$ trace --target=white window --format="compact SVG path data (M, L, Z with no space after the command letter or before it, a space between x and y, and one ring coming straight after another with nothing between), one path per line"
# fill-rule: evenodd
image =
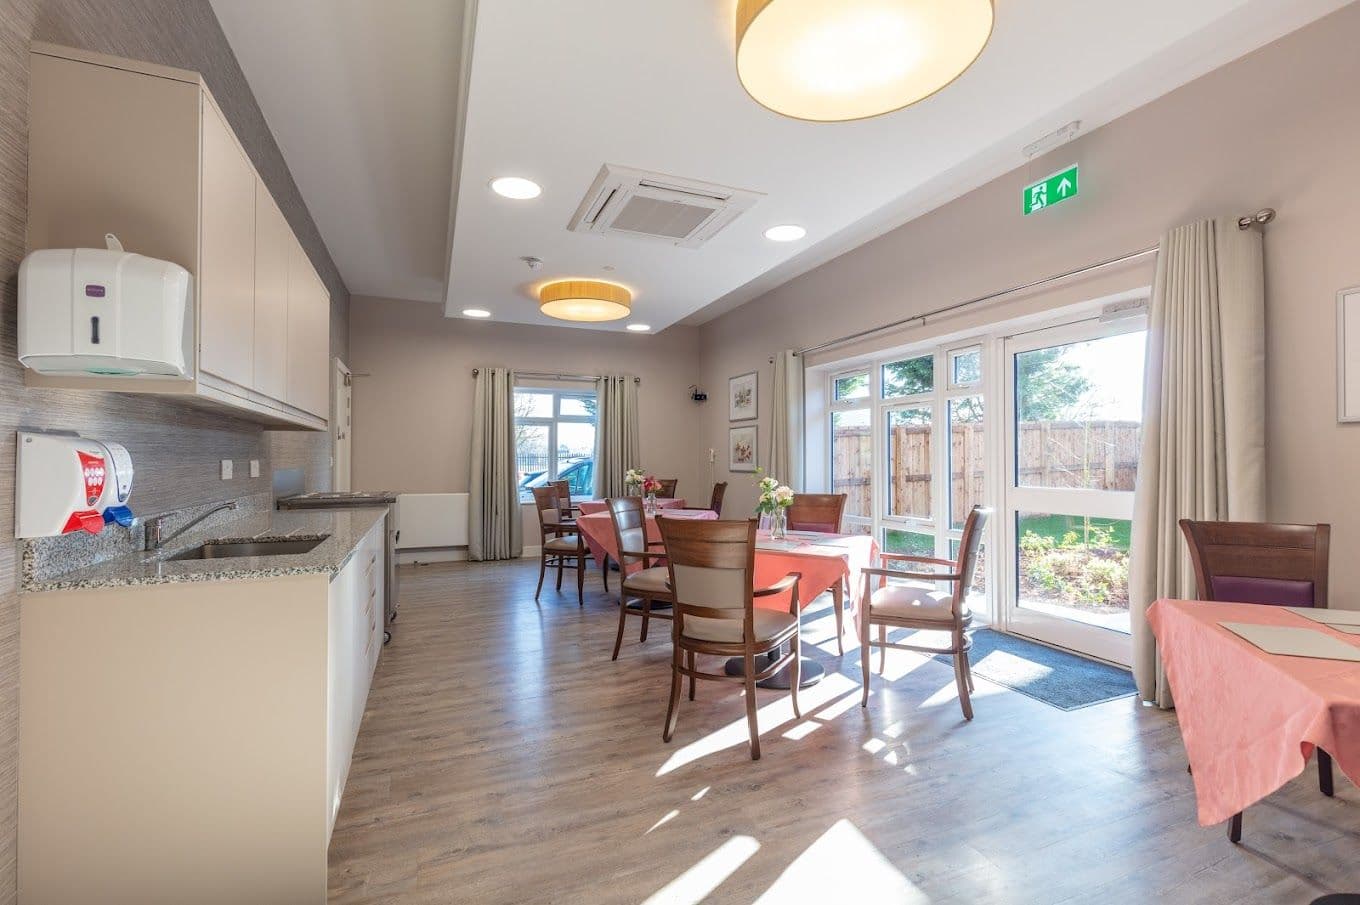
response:
M589 498L593 493L593 459L595 447L597 401L594 392L575 390L560 390L523 387L515 390L515 431L517 482L521 501L531 501L532 489L559 480L568 480L573 498Z

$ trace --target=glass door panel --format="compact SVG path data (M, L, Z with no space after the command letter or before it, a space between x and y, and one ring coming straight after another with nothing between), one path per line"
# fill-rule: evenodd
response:
M873 440L870 427L871 411L866 408L833 411L831 415L831 455L832 493L845 493L847 497L844 513L845 530L850 531L857 520L871 520L873 492Z
M887 414L888 489L885 514L891 517L931 520L933 516L933 452L932 448L933 418L930 405L890 410Z
M1141 318L1107 324L1088 322L1007 339L1007 481L1004 516L1007 558L1006 623L1013 631L1116 662L1129 663L1128 556L1133 494L1141 430L1143 360L1146 332Z

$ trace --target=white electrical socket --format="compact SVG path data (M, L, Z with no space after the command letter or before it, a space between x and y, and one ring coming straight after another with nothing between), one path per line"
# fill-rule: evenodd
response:
M229 459L223 459L221 462L221 480L231 480L233 477L233 460Z
M716 452L714 448L710 448L708 451L708 464L716 464Z
M249 463L249 474L251 478L258 478L260 475L260 461L257 459L251 459Z

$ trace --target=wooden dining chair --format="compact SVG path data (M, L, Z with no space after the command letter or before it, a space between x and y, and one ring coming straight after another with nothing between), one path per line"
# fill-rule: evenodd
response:
M670 608L673 599L668 584L669 573L665 565L653 565L665 559L661 541L648 541L643 503L636 497L611 498L607 501L615 538L620 574L620 592L618 629L611 659L617 660L623 638L627 616L631 614L641 616L640 642L645 642L651 618L672 619L671 613L665 610L657 612L658 607Z
M658 479L661 487L657 497L671 499L676 498L677 494L678 478L670 478L668 479Z
M665 518L664 510L657 518L665 545L670 584L674 594L672 681L662 740L670 742L676 727L683 676L689 678L689 700L695 700L695 679L738 681L744 683L751 758L758 761L760 753L755 684L788 666L791 671L791 698L796 718L802 719L798 703L800 649L798 593L799 572L790 573L774 585L753 591L757 520L726 521ZM741 676L729 676L721 667L718 672L701 671L696 665L696 655L743 658L744 670ZM788 611L754 607L754 599L788 592L791 597ZM786 654L777 653L786 642L791 646Z
M561 510L558 490L554 485L532 488L533 497L539 520L541 538L540 573L534 599L539 599L546 570L553 565L557 570L556 590L561 591L564 568L570 563L577 573L578 604L584 606L583 594L584 580L588 552L583 537L574 521L565 517Z
M1196 578L1198 600L1280 606L1328 608L1329 524L1303 525L1180 519L1179 525L1185 537ZM1331 798L1334 792L1332 758L1326 751L1316 748L1320 792ZM1227 833L1233 843L1241 842L1242 812L1230 819Z
M557 480L548 484L557 490L559 509L562 513L564 518L573 519L579 514L579 507L572 503L570 485L569 480Z
M885 671L887 647L927 653L952 655L961 709L966 720L974 719L970 696L973 686L968 653L973 643L968 633L973 617L965 599L975 571L984 527L992 510L974 505L964 524L957 557L953 560L894 553L881 553L878 558L885 563L914 563L932 567L945 567L947 572L913 571L890 568L867 568L862 570L864 581L859 616L859 636L861 645L862 707L867 707L870 687L870 654L872 645L880 648L880 676ZM889 628L905 628L949 633L949 644L943 647L904 642L887 642ZM949 590L940 593L933 583L946 582ZM910 579L917 584L893 584L891 580ZM877 642L870 638L874 626L878 628ZM876 576L879 586L875 590L871 583Z
M826 533L840 533L843 513L847 498L847 494L826 494L800 493L795 495L792 503L786 511L786 526L788 530L807 531ZM844 610L848 596L844 583L838 582L833 588L833 609L837 631L838 654L843 656Z
M714 512L716 516L721 517L722 504L727 486L727 482L718 482L714 484L711 496L709 509Z

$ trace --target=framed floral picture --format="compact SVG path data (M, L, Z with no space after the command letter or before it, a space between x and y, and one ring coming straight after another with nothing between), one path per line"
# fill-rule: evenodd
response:
M757 418L758 390L758 373L753 371L729 379L729 421L751 420Z
M757 466L757 425L729 428L729 471L736 472L754 472Z

